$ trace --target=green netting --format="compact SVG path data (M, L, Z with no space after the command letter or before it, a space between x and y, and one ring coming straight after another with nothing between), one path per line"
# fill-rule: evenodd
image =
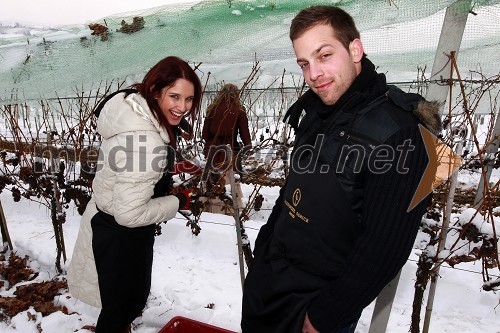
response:
M374 0L328 1L206 1L190 6L184 4L165 6L104 18L93 23L107 25L110 37L106 40L91 35L91 30L85 25L60 27L52 30L30 31L31 35L0 38L0 103L9 103L44 98L72 95L79 90L87 92L113 80L130 82L140 80L148 68L167 55L177 55L193 63L201 63L200 75L203 81L210 77L209 86L223 80L241 83L250 72L253 62L259 60L261 67L261 85L266 86L285 71L285 84L295 83L300 75L288 36L290 21L300 9L313 4L335 3L353 15L361 32L368 55L391 80L415 79L418 67L425 68L430 75L445 9L455 1ZM500 67L500 0L486 1L475 1L472 10L478 15L469 15L458 63L464 71L480 69L494 75ZM144 29L130 34L118 33L122 20L131 23L134 16L144 17Z

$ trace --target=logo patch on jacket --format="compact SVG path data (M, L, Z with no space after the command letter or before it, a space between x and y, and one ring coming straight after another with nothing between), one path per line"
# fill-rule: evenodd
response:
M292 195L292 204L286 199L285 198L284 202L286 206L289 210L288 212L289 216L293 219L298 218L303 221L307 223L309 222L309 218L300 213L296 207L298 206L302 197L302 193L300 189L301 188L296 188Z

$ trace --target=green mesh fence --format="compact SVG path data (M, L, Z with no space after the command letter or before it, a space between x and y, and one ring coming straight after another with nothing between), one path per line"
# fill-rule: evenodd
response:
M202 63L199 73L201 78L209 87L223 81L241 84L249 74L255 61L260 63L259 86L268 86L284 73L283 80L277 80L276 84L294 85L301 79L288 36L290 21L300 9L313 4L336 4L353 15L361 32L366 52L382 72L386 72L390 80L396 81L416 79L417 68L426 68L429 77L438 41L445 9L455 1L374 0L328 1L212 1L206 0L193 5L177 4L108 17L91 23L98 23L108 28L108 37L93 36L88 25L65 26L50 30L29 30L23 35L13 28L0 26L0 103L4 104L73 95L78 92L90 92L112 81L131 83L141 79L145 72L159 60L168 55L177 55L194 64ZM459 57L459 65L463 72L480 69L488 75L498 74L500 65L500 0L473 1L473 7L463 9L474 12L469 17ZM138 31L129 34L116 31L122 27L122 19L129 25L135 16L144 18L144 27Z

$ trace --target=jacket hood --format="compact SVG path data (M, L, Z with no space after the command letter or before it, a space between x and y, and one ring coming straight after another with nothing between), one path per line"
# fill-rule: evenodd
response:
M440 103L436 101L426 101L421 95L412 93L406 93L395 86L389 85L386 93L385 94L391 101L406 112L412 112L418 119L420 123L424 126L432 133L437 136L440 132L442 128L441 118L439 113ZM287 122L296 130L298 126L302 111L308 108L313 109L320 107L328 107L321 103L321 101L312 90L308 90L289 108L284 117L283 122Z
M432 133L437 136L441 130L442 125L439 113L440 105L437 101L426 101L421 95L413 93L405 93L395 86L388 86L387 97L395 104L407 112L412 112L418 119L420 123L424 126Z
M159 123L152 113L146 101L140 94L135 93L129 94L126 98L124 92L116 95L108 101L107 101L102 110L97 121L97 130L104 140L121 133L136 131L153 131L158 132L165 144L170 142L167 130Z

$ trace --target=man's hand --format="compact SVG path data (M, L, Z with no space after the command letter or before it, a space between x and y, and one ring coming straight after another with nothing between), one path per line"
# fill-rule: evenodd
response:
M319 333L313 326L309 320L307 313L306 314L302 330L302 333Z

